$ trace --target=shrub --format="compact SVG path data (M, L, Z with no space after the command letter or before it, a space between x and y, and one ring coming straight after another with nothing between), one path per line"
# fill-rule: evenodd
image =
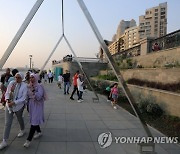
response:
M147 87L159 89L166 90L170 91L177 92L180 90L180 81L175 83L163 84L164 83L150 81L137 79L135 78L130 78L132 79L128 79L127 82L129 84L137 85L141 86L145 86Z
M158 117L162 115L163 113L163 111L158 104L153 103L149 103L151 104L148 104L146 110L147 108L147 113L153 116L154 117Z
M148 103L149 105L149 103L148 99L141 99L139 103L137 105L141 113L146 113L148 111L146 110Z

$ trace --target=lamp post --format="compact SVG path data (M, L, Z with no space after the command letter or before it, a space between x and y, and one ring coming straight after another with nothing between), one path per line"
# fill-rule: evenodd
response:
M30 70L32 68L31 65L32 59L32 55L29 55L30 61Z

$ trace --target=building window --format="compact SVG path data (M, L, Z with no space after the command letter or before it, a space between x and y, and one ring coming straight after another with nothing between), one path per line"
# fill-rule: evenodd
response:
M161 8L161 11L165 11L165 8Z
M158 9L155 9L155 12L158 12Z
M155 16L158 16L158 13L155 13Z
M161 16L161 19L165 19L165 16Z

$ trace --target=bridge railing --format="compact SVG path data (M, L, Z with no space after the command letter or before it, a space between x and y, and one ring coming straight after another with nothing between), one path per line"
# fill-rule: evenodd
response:
M180 46L180 29L176 31L175 31L164 36L156 39L154 39L149 42L149 52L157 51L159 50L163 50L176 47Z
M120 55L124 56L128 58L130 57L139 56L141 52L140 49L141 49L141 45L138 45L136 46L123 51L121 51L113 55L113 56Z
M99 58L95 58L81 57L77 57L78 61L81 62L91 62L104 63L108 63L105 61L103 61ZM56 65L57 64L68 61L71 62L76 62L76 59L73 57L66 57L68 58L63 58L63 60L59 60L59 61L54 60L52 61L52 65Z
M99 59L101 58L95 58L81 57L77 57L77 59L81 62L103 62ZM74 57L73 56L72 61L76 61Z

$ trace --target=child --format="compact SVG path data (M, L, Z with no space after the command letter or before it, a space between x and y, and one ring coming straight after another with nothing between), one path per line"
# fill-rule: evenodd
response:
M61 73L58 77L58 86L61 90L61 86L63 82L63 77Z
M107 86L105 90L106 91L104 91L107 97L107 102L110 102L112 98L111 92L111 88L115 87L114 86L114 84L110 86Z
M113 106L114 109L117 109L117 105L116 107L118 96L118 85L116 82L113 87L112 89L111 87L111 93L110 94L112 97L112 102L111 102Z

